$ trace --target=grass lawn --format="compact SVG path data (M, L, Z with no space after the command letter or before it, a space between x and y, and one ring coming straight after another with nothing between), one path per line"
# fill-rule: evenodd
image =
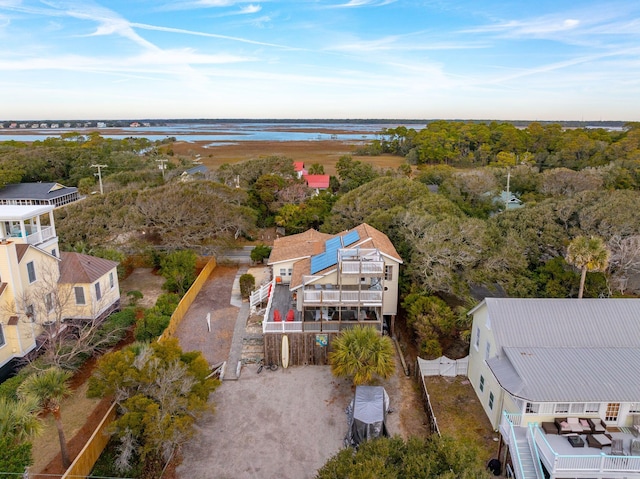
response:
M498 444L499 433L494 431L469 381L465 376L449 377L432 376L425 378L428 393L441 434L451 436L459 440L464 440L474 444L479 448L485 463L490 459L498 456Z

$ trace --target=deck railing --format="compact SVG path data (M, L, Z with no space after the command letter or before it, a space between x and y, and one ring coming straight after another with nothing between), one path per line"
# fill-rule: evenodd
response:
M314 290L308 289L303 291L303 302L305 305L314 304L341 304L346 303L350 304L365 303L372 305L382 305L383 292L379 290L364 290L360 291L354 290Z
M32 245L36 245L54 237L55 235L54 229L51 225L47 227L44 227L39 230L38 231L35 227L31 228L27 228L27 242Z
M383 275L384 271L384 261L370 261L346 260L341 263L341 272L345 274Z
M508 444L511 452L512 460L515 470L515 475L517 479L525 479L523 467L521 462L521 458L513 423L511 421L507 415L506 411L503 411L503 416L501 422L501 430L506 432L508 440Z
M310 332L337 332L360 325L372 326L382 332L382 321L339 321L335 320L331 321L271 321L263 321L263 333L275 333Z

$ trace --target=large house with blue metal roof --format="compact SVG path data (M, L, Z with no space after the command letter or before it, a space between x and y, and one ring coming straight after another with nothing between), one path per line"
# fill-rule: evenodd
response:
M510 455L510 463L517 479L568 478L640 478L640 375L640 299L533 299L487 298L469 312L473 318L468 377L494 428L499 431Z
M360 324L372 326L382 332L392 328L398 305L398 284L399 270L402 260L386 235L367 224L362 224L352 229L333 236L312 230L299 234L279 238L274 243L268 263L272 271L273 281L262 287L263 295L255 294L256 302L267 299L267 306L264 313L263 332L267 335L274 333L325 333L330 336L345 328Z

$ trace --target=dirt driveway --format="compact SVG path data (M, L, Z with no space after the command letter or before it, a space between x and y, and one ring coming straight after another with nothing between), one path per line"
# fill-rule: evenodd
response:
M179 479L245 479L261 478L298 479L313 478L316 472L332 456L342 448L347 426L345 410L354 393L350 380L333 378L329 366L300 366L257 374L255 365L244 366L239 381L225 381L213 394L211 399L216 407L215 413L199 423L195 437L184 447L182 464L175 471ZM400 414L402 399L398 382L411 380L398 375L382 383L390 395L391 407L397 411L387 417L390 433L407 436Z

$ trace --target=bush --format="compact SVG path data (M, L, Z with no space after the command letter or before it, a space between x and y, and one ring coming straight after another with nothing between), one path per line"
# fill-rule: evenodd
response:
M156 306L145 311L143 318L139 319L137 322L134 336L137 341L150 341L156 339L164 332L170 321L171 317L162 313L162 311Z
M142 293L140 291L136 290L131 290L126 293L126 294L129 299L129 305L132 306L136 306L139 301L144 297Z
M7 436L0 438L0 468L3 478L22 478L26 467L33 463L32 454L32 444L28 442L15 444Z
M116 334L114 334L110 341L101 344L101 347L110 347L115 345L123 339L126 335L127 330L131 325L135 324L135 309L131 308L127 308L112 314L106 319L95 338L93 342L96 343L100 342L103 338L119 330Z
M262 263L269 257L272 248L268 246L263 244L259 244L254 247L250 254L251 261Z
M183 250L170 253L160 259L160 273L166 280L163 289L183 296L196 279L196 270L197 256L193 251L187 250Z
M179 295L171 293L165 293L160 295L156 301L155 306L165 315L171 316L177 307L181 299Z
M241 295L243 299L247 299L255 288L255 277L252 275L247 273L240 276L239 280L240 288Z
M0 384L0 396L3 396L8 399L14 400L18 400L17 389L20 385L20 384L31 374L24 369L22 369L14 376L6 380Z

